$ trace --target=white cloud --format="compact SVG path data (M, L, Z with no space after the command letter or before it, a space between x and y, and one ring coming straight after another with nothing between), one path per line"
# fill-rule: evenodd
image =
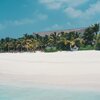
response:
M59 9L61 7L61 3L59 1L53 0L39 0L40 3L45 5L46 6L48 7L46 8L53 9Z
M52 29L59 29L63 28L63 26L56 24L55 23L52 27Z
M12 26L20 26L25 25L32 24L36 21L34 19L28 18L24 18L22 19L16 20L18 19L14 20L8 20L4 22L3 23L2 25L7 27Z
M12 22L12 24L20 26L19 25L31 24L35 22L34 21L33 19L27 19L29 18L26 19L16 20Z
M68 7L76 7L88 2L90 0L67 0L66 2L68 5Z
M0 25L0 31L9 27L18 26L26 25L35 23L35 20L33 19L27 19L29 18L25 19L15 20L9 20L8 22L8 20L4 22L1 24Z
M84 4L84 3L90 1L88 0L39 0L40 3L44 5L48 8L51 9L55 9L55 10L66 7L71 7L69 6L74 7L75 7L79 5Z
M40 13L38 14L37 15L37 19L42 20L46 20L48 17L48 15Z
M100 1L97 2L95 4L92 4L89 6L89 8L84 11L81 10L80 9L77 9L73 7L69 7L64 9L64 13L66 13L66 15L73 18L80 18L80 19L90 19L96 16L98 16L99 17L100 16ZM99 15L99 16L98 15Z
M40 13L36 14L36 16L31 18L25 18L21 19L17 20L19 19L13 20L8 20L0 24L0 30L2 30L8 27L17 26L27 25L35 23L42 20L42 21L47 19L49 17L45 14Z
M6 26L2 24L0 24L0 30L6 29L5 28Z
M46 31L55 30L59 30L66 29L70 27L72 27L72 23L68 22L67 21L65 25L58 24L54 24L44 29Z
M94 4L90 5L90 8L87 9L85 13L85 14L90 16L93 15L91 16L98 14L100 15L100 1L98 1Z
M71 19L75 19L75 18L83 22L86 21L92 21L90 22L94 23L98 21L100 21L100 2L99 0L95 1L94 5L93 3L92 5L90 0L39 0L39 2L49 9L55 10L59 10L65 14L71 18L69 19L73 18ZM82 6L87 3L88 3L88 5L89 5L87 9L84 9L84 10L79 7ZM90 6L89 4L90 2Z
M67 7L64 11L67 15L73 18L76 18L81 16L82 15L82 11L74 9L75 8L70 7L68 9Z
M51 26L44 29L46 31L55 30L59 30L64 28L66 27L61 25L55 24Z

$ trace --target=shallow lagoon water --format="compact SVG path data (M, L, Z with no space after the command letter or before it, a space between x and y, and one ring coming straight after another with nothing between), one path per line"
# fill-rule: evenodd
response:
M100 100L100 92L92 91L83 91L75 90L77 91L73 90L75 91L71 90L63 89L59 88L61 89L53 88L39 88L31 87L33 88L28 87L24 87L8 86L2 86L1 84L0 89L0 100Z

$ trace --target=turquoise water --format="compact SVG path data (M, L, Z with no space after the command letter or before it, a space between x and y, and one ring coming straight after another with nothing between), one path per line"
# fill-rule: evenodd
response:
M100 100L100 92L86 91L88 92L84 91L74 91L76 90L72 91L72 90L70 91L66 89L49 89L45 88L47 89L41 88L30 88L22 87L24 88L19 87L9 86L0 86L0 100Z

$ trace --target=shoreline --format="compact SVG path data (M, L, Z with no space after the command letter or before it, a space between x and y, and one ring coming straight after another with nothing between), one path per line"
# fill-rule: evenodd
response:
M47 53L43 53L39 52L35 53L4 53L0 54L0 84L4 85L5 84L10 85L14 84L19 85L21 84L26 86L30 86L34 85L38 87L39 86L53 86L70 88L74 88L93 89L100 90L100 52L98 51L75 51L73 52L63 52Z

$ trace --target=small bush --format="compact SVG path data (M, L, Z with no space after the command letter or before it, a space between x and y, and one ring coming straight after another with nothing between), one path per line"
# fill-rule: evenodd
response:
M95 49L98 50L100 50L100 33L97 38Z
M88 45L86 46L79 47L81 48L78 50L94 50L94 46Z
M100 50L100 42L98 43L97 43L95 48L96 50Z
M57 50L57 48L55 47L49 47L49 46L45 48L45 52L56 52Z

